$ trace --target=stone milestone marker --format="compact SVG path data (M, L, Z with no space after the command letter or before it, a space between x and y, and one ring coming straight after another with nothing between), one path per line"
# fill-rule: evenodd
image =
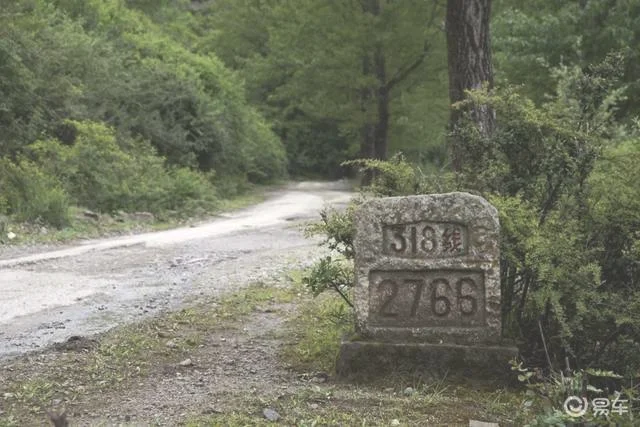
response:
M363 204L356 213L355 256L355 304L357 336L343 342L337 364L337 373L342 376L403 370L409 371L439 369L475 376L509 372L508 361L518 355L516 348L504 345L501 336L501 317L499 265L499 224L497 210L483 198L466 193L443 194L375 199Z

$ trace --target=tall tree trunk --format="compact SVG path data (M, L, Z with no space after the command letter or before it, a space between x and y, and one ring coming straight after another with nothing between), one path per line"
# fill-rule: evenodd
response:
M361 111L365 118L361 131L360 158L365 159L375 158L375 133L375 126L369 118L368 111L370 107L371 101L374 95L371 86L366 86L361 89L360 96L360 103ZM372 183L374 176L372 170L366 170L361 179L361 185L367 186ZM362 67L363 75L369 75L371 72L370 56L365 55L362 60Z
M491 0L447 0L446 29L448 54L449 94L451 105L465 98L465 90L472 89L478 89L488 84L489 88L493 85L493 72L491 58L489 24L491 9ZM471 107L471 115L480 130L484 135L488 136L492 133L495 126L495 113L491 108L481 105ZM449 142L452 164L454 171L460 171L463 165L463 158L464 142L454 135ZM458 109L451 108L450 130L454 131L463 113Z
M364 75L374 75L377 81L375 87L370 86L362 89L361 96L361 107L364 114L374 102L376 107L375 116L366 119L362 129L361 152L361 158L386 160L387 156L389 123L390 113L390 88L387 81L387 76L386 63L383 49L380 44L376 44L373 56L373 64L369 64L369 57L363 58L363 71ZM368 170L363 177L362 184L369 185L375 176L375 171Z
M389 89L387 83L387 77L385 57L382 46L377 45L374 58L375 70L375 74L378 81L377 96L377 121L375 127L375 139L374 158L382 160L386 160L387 156L387 143L389 126L390 108L390 102Z
M366 120L362 130L361 151L362 158L370 158L382 160L386 160L388 155L388 138L390 123L390 115L391 93L395 87L406 79L422 65L429 50L426 41L422 52L417 53L416 57L389 73L388 70L384 46L378 39L370 48L369 53L363 57L363 75L375 77L375 87L368 87L363 89L361 94L362 110L364 114L374 100L376 111L375 117ZM382 0L361 0L362 12L377 17L381 15L383 4ZM368 185L375 175L372 171L363 177L363 185ZM430 26L437 15L437 3L434 2L434 7L431 21L426 24Z
M375 126L368 117L368 112L373 96L373 90L368 86L361 88L360 95L360 108L365 118L361 132L361 137L360 154L361 158L373 158L375 154ZM365 55L362 60L362 67L363 75L369 75L371 72L371 67L369 55Z
M388 83L386 61L384 49L381 41L377 40L373 47L373 74L376 79L375 98L376 96L376 112L374 136L374 159L386 160L387 156L387 142L389 126L390 108L390 87ZM379 17L382 11L382 4L381 0L368 0L368 12L374 16Z
M385 125L381 125L380 120L380 113L381 109L380 100L380 93L381 89L386 83L386 73L384 57L380 43L376 42L373 48L363 59L363 76L374 76L377 81L377 87L368 86L362 89L361 102L363 112L366 116L365 122L362 129L361 152L361 157L368 159L382 159L386 158L386 138L388 127L388 114ZM365 14L369 14L375 17L379 16L381 7L380 0L361 0L362 9ZM362 178L362 185L370 185L375 175L375 171L371 170L367 170ZM376 106L376 112L375 116L370 117L367 112L374 101ZM388 112L388 106L386 110Z

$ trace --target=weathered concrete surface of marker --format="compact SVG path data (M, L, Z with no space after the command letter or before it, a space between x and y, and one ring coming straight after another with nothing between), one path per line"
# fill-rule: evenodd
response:
M376 371L387 365L396 368L404 363L447 368L477 367L481 370L493 371L518 353L513 347L503 345L501 334L501 310L499 264L499 223L497 210L484 199L473 194L455 193L374 199L363 204L356 213L355 228L355 300L357 336L343 343L337 371L351 371L350 365L368 365Z

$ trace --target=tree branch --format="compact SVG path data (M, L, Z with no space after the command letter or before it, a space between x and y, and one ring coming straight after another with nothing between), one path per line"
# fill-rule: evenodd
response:
M407 66L398 70L395 74L385 85L385 90L389 91L397 84L405 79L423 63L425 58L428 53L428 44L425 40L424 48L422 53L414 62Z
M346 295L347 294L344 294L340 288L340 286L333 282L330 284L332 285L334 289L342 298L353 310L354 306L353 304Z
M386 83L384 87L386 91L390 91L394 86L405 79L423 63L429 51L429 45L427 39L425 41L422 53L415 61L407 66L400 68L390 80ZM429 20L426 25L427 28L431 27L433 24L437 15L436 12L439 5L438 1L434 1L430 19Z

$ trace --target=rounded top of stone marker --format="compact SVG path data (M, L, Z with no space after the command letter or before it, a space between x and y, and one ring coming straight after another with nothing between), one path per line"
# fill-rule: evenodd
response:
M356 214L356 221L381 219L387 222L405 222L425 220L438 221L450 221L468 223L482 222L483 227L499 230L499 218L497 209L481 196L476 195L465 192L451 192L449 193L442 193L378 198L369 200L361 205Z

